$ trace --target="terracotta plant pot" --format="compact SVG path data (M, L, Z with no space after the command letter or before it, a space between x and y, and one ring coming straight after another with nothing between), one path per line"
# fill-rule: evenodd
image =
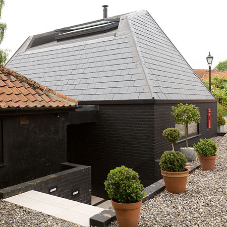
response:
M161 175L162 173L163 177L167 191L171 192L176 194L184 192L186 188L187 178L188 174L189 176L189 171L187 168L185 171L179 172L170 172L161 170Z
M117 203L112 200L111 201L113 206L115 210L115 212L119 226L120 227L137 227L140 213L140 209L142 204L142 199L140 202L134 203Z
M216 155L214 156L207 157L198 155L199 160L201 165L201 167L203 171L208 170L213 170L215 165Z

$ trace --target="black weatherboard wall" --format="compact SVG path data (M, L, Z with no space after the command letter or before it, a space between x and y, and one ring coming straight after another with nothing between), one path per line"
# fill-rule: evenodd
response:
M125 165L134 169L140 174L142 182L146 185L154 181L154 163L155 159L153 133L154 123L153 119L154 113L154 105L100 105L97 118L97 123L75 125L68 127L70 137L69 140L69 162L73 162L92 166L92 195L106 196L103 183L106 178L109 171L117 166Z
M37 111L30 112L26 110L23 114L16 113L6 114L1 113L2 125L2 143L1 143L3 154L3 163L0 163L0 188L4 188L7 187L58 172L62 170L61 164L67 161L67 125L74 123L94 122L95 120L96 111L91 110L91 111L79 109L71 113L69 111L65 112L63 110L59 110L52 112L45 111L41 112Z
M6 117L5 115L2 119L3 123L3 142L4 166L0 168L1 188L9 186L23 182L49 174L57 172L61 170L61 163L65 162L67 157L66 154L66 139L67 139L65 131L65 118L68 114L61 114L57 118L57 114L51 113L53 114L37 114Z
M95 195L106 197L106 193L104 190L104 182L109 171L118 166L124 165L132 168L139 173L142 182L146 187L160 178L160 170L157 161L165 150L171 149L171 144L166 142L161 132L166 128L175 126L175 123L170 114L171 110L171 106L176 105L182 101L165 101L161 102L149 100L144 102L138 101L133 102L129 101L114 103L112 105L104 102L95 102L99 105L99 109L96 123L75 125L68 127L69 143L68 142L69 161L85 165L92 166L92 194ZM200 107L202 117L200 125L200 135L189 141L190 146L200 138L208 138L216 136L216 100L210 102L193 101L195 105ZM207 129L207 108L211 108L212 114L212 125L211 129ZM184 140L177 147L184 145ZM82 105L88 102L81 102Z

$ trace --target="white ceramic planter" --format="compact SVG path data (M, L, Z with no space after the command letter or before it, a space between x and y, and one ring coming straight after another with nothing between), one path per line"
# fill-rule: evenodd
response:
M224 133L224 125L217 125L217 132L220 133Z
M188 148L186 147L182 147L184 148L180 148L180 152L184 154L189 162L194 161L196 157L197 153L196 155L196 152L193 147L188 147Z

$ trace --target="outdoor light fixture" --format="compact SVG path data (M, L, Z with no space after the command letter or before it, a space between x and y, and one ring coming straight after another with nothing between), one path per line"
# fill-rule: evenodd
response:
M214 58L210 55L210 51L209 54L206 58L209 68L209 89L211 92L211 67L213 59Z
M73 195L73 196L78 194L79 192L80 191L76 191L72 193Z
M52 193L58 190L57 189L56 187L51 189L50 188L49 192Z

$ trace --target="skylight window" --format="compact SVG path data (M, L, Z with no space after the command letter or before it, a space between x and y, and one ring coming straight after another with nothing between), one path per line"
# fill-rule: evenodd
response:
M73 38L94 34L107 32L118 28L119 22L118 18L113 20L109 19L103 19L101 20L92 22L76 26L69 27L56 30L54 31L59 33L55 37L57 41Z

